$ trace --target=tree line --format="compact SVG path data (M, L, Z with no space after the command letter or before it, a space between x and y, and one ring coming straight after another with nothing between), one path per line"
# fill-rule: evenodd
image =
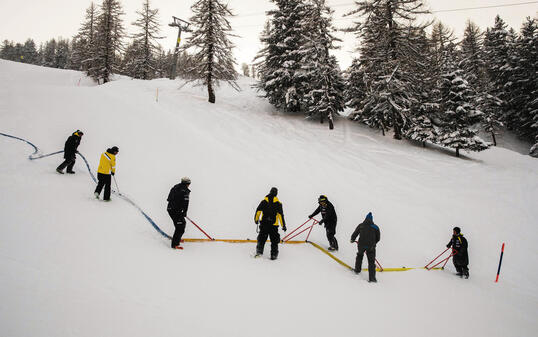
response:
M99 7L92 2L86 11L84 19L77 34L71 39L55 38L38 45L30 37L25 43L16 43L12 41L4 40L0 49L0 58L13 61L61 69L68 69L84 71L99 83L109 82L111 74L125 75L139 79L148 79L170 77L174 58L171 50L165 51L162 46L158 43L160 30L158 10L152 8L149 0L144 0L141 10L137 11L137 19L132 24L138 29L135 34L128 36L124 30L123 13L120 2L116 0L104 0ZM188 78L193 77L189 70L194 64L193 57L184 50L179 52L177 60L177 76ZM124 43L127 38L131 42Z
M480 151L497 144L495 136L499 129L506 127L534 144L530 152L538 155L538 27L536 18L527 18L518 34L497 15L493 26L482 32L473 22L468 21L462 41L457 41L451 30L439 22L427 22L421 21L429 12L423 0L363 0L355 2L355 8L345 15L355 19L354 24L344 30L356 36L358 47L352 65L343 73L329 51L337 48L331 10L324 0L272 0L277 8L267 13L269 17L261 37L264 46L258 55L259 87L267 99L278 108L291 112L302 112L310 118L329 119L329 128L333 128L332 118L346 107L352 108L351 119L379 130L384 134L389 131L397 139L406 139L453 148L458 156L460 150ZM489 135L488 143L479 136L479 132Z

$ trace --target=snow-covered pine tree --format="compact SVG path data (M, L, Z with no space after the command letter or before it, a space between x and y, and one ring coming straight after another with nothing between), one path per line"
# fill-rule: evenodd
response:
M487 65L486 70L489 82L493 84L493 90L492 95L496 96L504 101L508 101L509 97L509 93L505 89L505 84L509 82L509 75L507 66L510 56L510 47L508 37L507 24L498 16L496 15L494 27L487 29L484 40L484 52L485 60Z
M453 48L455 43L456 39L452 30L446 26L441 22L437 22L432 26L432 31L430 37L431 47L430 51L431 57L431 63L434 72L435 72L440 76L441 73L446 49L449 48Z
M232 53L234 46L230 40L232 28L227 18L233 15L230 9L220 0L198 0L190 7L194 14L190 20L192 29L192 33L183 49L193 48L195 51L193 58L194 64L189 70L193 75L193 81L197 81L208 88L208 101L215 104L215 86L218 86L219 81L225 81L238 91L239 88L236 82L237 76L234 66L236 63Z
M124 36L124 30L121 16L124 14L122 10L119 0L103 0L99 14L97 18L95 42L92 52L92 64L89 73L98 83L106 83L110 81L111 73L119 71L119 58L118 54L123 50L122 39Z
M234 46L230 39L232 29L227 17L233 15L229 8L219 0L198 0L190 7L194 14L190 20L192 33L187 42L183 48L185 50L192 48L196 51L192 57L193 63L187 71L193 77L188 81L195 81L207 87L208 99L209 103L215 103L215 86L219 86L219 81L225 81L238 91L239 87L236 82L237 77L237 73L233 67L236 63L232 53Z
M156 57L159 47L157 40L164 38L159 36L160 26L158 19L159 9L151 9L149 0L144 0L142 11L137 11L139 18L132 24L138 28L138 32L132 37L135 41L130 47L138 47L134 54L134 58L126 70L127 73L136 78L145 79L150 79L154 78L157 71Z
M414 29L409 34L415 34L414 41L415 54L414 61L409 64L410 69L420 81L415 81L413 86L416 93L416 99L411 107L409 117L410 123L404 134L405 138L420 142L425 147L427 143L436 143L437 137L436 127L434 122L439 109L439 90L437 85L438 75L436 72L435 58L434 57L435 45L428 37L425 29Z
M414 40L418 35L413 31L422 29L429 24L417 24L417 16L429 13L422 0L364 0L355 2L357 8L346 15L359 15L363 19L347 30L356 34L362 41L359 49L361 56L361 62L365 72L370 80L366 85L369 92L361 110L357 111L354 115L355 119L373 127L380 128L383 132L391 126L394 130L394 138L400 139L411 126L409 119L410 108L417 103L417 94L416 90L419 79L413 72L411 64L417 60Z
M27 39L23 46L23 58L22 62L32 64L36 64L38 61L38 55L36 47L36 45L33 39Z
M484 150L488 148L488 144L478 137L476 132L470 128L476 116L476 111L474 103L474 94L467 81L464 77L464 71L459 67L459 62L452 53L445 52L441 88L441 133L438 139L438 143L442 145L456 150L456 156L459 156L459 150L480 151Z
M311 7L307 4L306 0L270 0L278 7L274 10L268 11L267 15L271 16L270 23L263 32L260 40L265 47L258 54L257 58L258 74L260 78L258 88L264 91L264 96L277 108L290 112L296 112L301 111L309 85L303 69L301 69L303 55L299 52L305 41L306 33L305 20Z
M305 73L304 77L309 80L305 84L308 88L305 96L306 98L305 106L307 115L311 117L319 116L321 124L326 117L329 122L329 128L334 129L333 117L339 112L344 110L345 106L345 99L344 94L345 84L339 67L336 58L330 55L329 51L336 48L335 41L341 41L334 36L336 29L332 23L332 16L333 12L326 4L325 0L312 0L310 4L308 14L304 19L306 22L304 23L306 36L305 43L301 46L300 51L303 55L301 62L301 66Z
M479 115L481 115L481 122L484 131L490 134L495 147L497 144L495 135L503 125L502 120L502 105L503 101L496 97L492 86L487 79L484 56L483 37L484 35L476 24L468 20L465 27L464 36L461 46L461 67L470 86L475 93L475 104Z
M59 38L57 42L55 58L55 68L63 69L67 69L70 62L70 53L69 40Z
M511 92L509 104L511 113L508 117L509 126L517 132L519 136L525 139L533 141L538 137L538 75L538 27L537 20L528 17L522 26L519 37L515 43L513 56L511 62L513 70L510 79L511 84L510 86Z
M345 84L345 89L344 93L346 100L346 106L352 108L354 111L360 111L363 105L363 101L366 97L367 89L366 87L367 79L365 79L366 74L359 58L354 58L349 68L344 72ZM350 116L351 119L355 119L354 117L355 112L352 112Z
M485 67L483 43L483 34L477 25L470 20L468 20L465 27L463 39L461 43L462 58L462 62L461 66L467 77L471 86L478 92L480 92L486 81Z
M92 66L92 61L94 56L95 48L96 29L98 13L98 9L92 1L86 11L84 21L81 26L77 35L73 39L73 58L72 62L75 69L79 69L87 72Z
M141 79L143 76L141 69L138 62L140 58L141 51L140 40L133 40L125 49L121 62L120 68L122 74L129 76L133 78Z
M5 40L4 40L2 44L2 46L0 50L0 58L7 60L12 60L12 55L14 51L14 45L13 41Z
M56 55L57 43L55 39L54 38L50 40L46 42L45 42L43 50L43 56L42 65L46 67L50 67L55 68L56 66Z

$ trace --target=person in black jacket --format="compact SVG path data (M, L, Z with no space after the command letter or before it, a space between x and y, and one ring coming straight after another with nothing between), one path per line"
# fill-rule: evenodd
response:
M61 174L63 174L63 169L67 167L67 174L74 174L73 168L75 164L76 158L77 149L80 143L83 132L79 130L77 130L66 140L64 148L64 162L57 167L56 171Z
M327 249L330 251L338 251L338 243L335 237L336 231L337 217L334 206L328 199L325 195L321 195L318 199L319 206L317 208L308 218L312 218L321 212L322 219L319 223L319 225L325 224L326 233L329 243L330 247Z
M270 237L271 243L271 260L277 259L278 253L278 245L280 241L280 236L278 230L279 224L281 225L284 232L287 230L283 212L282 203L278 200L277 195L278 191L276 187L272 187L270 192L260 203L256 210L255 216L254 220L256 224L260 224L260 230L257 238L256 257L263 255L264 246L268 236Z
M167 210L173 222L175 229L171 244L172 249L184 249L180 246L181 238L185 231L186 222L185 221L189 204L189 198L190 192L189 187L191 180L187 177L183 177L180 184L175 185L170 191L167 199L168 203Z
M377 282L375 275L376 271L375 259L376 255L376 245L380 240L380 231L378 226L373 221L373 216L370 211L363 222L357 226L351 237L351 243L355 242L355 240L359 235L358 246L358 252L356 258L354 272L357 274L361 272L363 255L366 251L368 262L369 282Z
M469 278L469 271L468 266L469 262L468 251L468 243L461 233L461 229L458 227L453 227L453 235L450 241L447 245L447 248L452 248L455 254L453 257L453 263L457 271L457 275L461 277L465 276L466 279Z

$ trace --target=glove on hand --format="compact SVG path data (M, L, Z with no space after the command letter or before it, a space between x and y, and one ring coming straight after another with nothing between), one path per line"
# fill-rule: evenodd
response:
M354 240L350 240L351 243L355 243L355 241Z
M255 224L259 224L259 220L255 220Z
M287 230L286 226L284 225L282 228L285 233Z
M314 217L311 215L309 215L308 218L311 219Z
M447 244L446 247L449 248L451 247L451 244Z
M115 172L112 172L111 175L114 176L115 174Z

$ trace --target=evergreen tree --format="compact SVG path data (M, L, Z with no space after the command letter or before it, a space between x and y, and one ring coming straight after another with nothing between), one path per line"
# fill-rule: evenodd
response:
M60 38L57 42L56 47L56 51L54 61L54 67L56 68L63 69L67 69L70 61L69 58L70 57L69 40L65 40Z
M124 36L124 30L121 17L124 13L118 0L103 0L100 12L97 18L96 27L96 33L92 55L91 69L87 72L96 80L100 83L106 83L110 81L111 74L120 70L120 59L118 55L123 50L122 39Z
M260 79L258 88L264 91L264 96L277 108L290 112L300 112L305 100L305 96L309 92L308 81L302 68L302 60L304 56L300 51L305 42L307 34L305 25L309 10L313 7L307 4L305 0L271 0L278 8L267 12L271 16L270 23L266 25L261 37L261 41L264 47L258 54L256 60L262 60L257 62L258 72Z
M54 38L44 43L43 51L43 56L42 65L48 67L56 68L56 55L57 43L55 39Z
M233 15L229 8L219 0L197 0L191 8L194 14L190 21L194 27L192 33L183 49L195 48L196 52L193 56L194 62L194 66L188 70L194 74L194 80L199 81L202 85L207 86L209 99L209 103L215 103L215 95L214 88L222 79L239 91L239 88L236 82L237 74L234 68L236 63L233 57L232 50L234 46L230 40L231 32L231 27L227 17Z
M160 26L158 19L158 9L151 9L150 6L149 0L145 0L142 11L137 11L139 18L132 24L139 28L139 32L133 36L135 43L132 44L132 47L139 47L134 54L134 58L130 64L128 73L136 74L132 77L144 79L150 79L154 78L157 71L156 58L159 48L157 40L163 38L159 36Z
M345 84L339 67L336 58L330 55L329 51L336 48L335 41L341 41L334 36L336 29L332 23L332 17L333 11L325 4L325 0L312 0L308 14L305 18L305 31L308 35L303 46L298 51L304 55L301 60L302 68L305 72L305 78L307 81L304 85L307 89L305 97L306 114L311 117L319 116L321 124L326 117L329 122L329 128L333 130L333 117L339 112L344 110L345 106L345 99L344 94Z
M469 20L466 25L463 40L461 44L462 58L461 66L470 85L475 94L476 107L482 117L481 121L484 131L490 133L494 146L498 145L497 144L495 135L502 125L502 107L503 101L496 96L494 88L488 81L486 77L486 69L484 56L483 37L484 34L480 32L478 26Z
M420 35L415 32L422 30L427 24L416 25L416 16L428 13L422 0L364 0L356 2L357 8L346 15L353 15L357 14L364 19L346 31L353 32L361 38L361 45L359 49L361 56L361 65L369 80L366 86L369 92L366 99L362 104L362 108L353 115L355 119L373 127L380 128L383 132L391 126L394 130L394 138L400 139L405 132L412 127L410 119L410 114L412 107L417 105L420 85L418 85L419 79L414 72L413 65L417 59L417 51L414 47L416 40Z
M36 45L33 39L26 39L28 40L24 43L22 55L23 55L23 59L22 62L32 64L36 64L38 61L38 55L36 47Z
M466 74L470 84L478 92L482 91L482 87L484 86L486 81L483 41L483 35L478 26L468 19L465 27L464 36L461 46L463 56L462 63L462 69Z
M16 59L16 55L14 42L12 41L4 40L2 46L2 48L0 52L0 58L7 60L11 60L12 61Z
M508 121L510 125L518 134L521 137L528 140L535 141L538 136L538 56L538 24L536 19L527 18L522 27L520 36L515 43L515 51L511 62L513 70L510 77L511 87L511 99L509 103L511 109Z
M505 84L509 82L509 75L507 67L507 63L510 57L510 48L509 44L507 26L500 16L496 16L494 27L487 29L484 41L484 53L487 66L486 71L487 71L488 79L493 85L493 92L491 93L504 101L508 101L509 97L509 93L505 89Z
M96 30L97 23L98 9L92 1L90 5L86 11L85 20L82 24L77 35L73 39L73 58L72 62L75 69L83 70L87 72L92 68L92 62L95 56L96 50L95 44L97 28Z
M481 151L488 148L488 144L486 143L476 135L476 131L472 130L471 126L476 115L476 109L473 102L474 94L468 83L464 78L464 74L457 61L446 53L443 69L441 92L441 113L442 129L438 141L441 145L456 149L456 155L459 156L459 150Z

